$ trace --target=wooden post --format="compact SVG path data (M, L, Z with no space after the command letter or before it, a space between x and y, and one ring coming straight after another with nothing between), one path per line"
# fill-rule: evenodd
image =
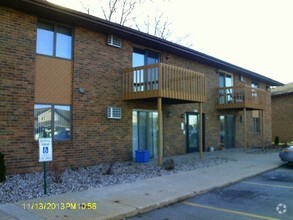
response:
M160 96L157 100L158 114L158 164L159 166L162 165L163 161L163 121L162 104L162 99Z
M265 122L264 117L264 110L262 110L261 113L261 121L262 119L261 123L262 127L261 125L262 139L262 144L264 150L265 148L265 134L264 129L265 125L264 127L264 120Z
M242 109L244 110L244 150L246 153L247 147L247 117L246 108Z
M202 116L202 104L200 101L199 106L199 155L201 160L203 157L203 140L202 135L203 137L202 133L203 135L202 127L203 123Z

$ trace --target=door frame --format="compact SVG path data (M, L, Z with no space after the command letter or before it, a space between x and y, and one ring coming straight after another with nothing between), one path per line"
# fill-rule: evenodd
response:
M231 114L224 114L219 116L220 124L220 131L219 135L220 139L220 143L221 145L223 144L224 148L235 148L236 132L236 120L235 122L236 118L235 115ZM231 141L228 141L229 143L232 142L232 147L225 146L227 142L225 138L227 138L227 131L225 131L227 126L227 117L231 116L230 117L232 116L233 118L233 135ZM221 129L221 117L224 117L223 123L224 123L223 127L224 131L223 129L224 134L223 138L223 142L222 142L221 138L222 140L221 134L222 130Z
M197 112L186 112L184 117L185 119L185 128L186 148L186 153L199 152L199 142L198 143L198 149L194 151L190 151L189 148L189 142L188 133L189 135L188 128L188 119L189 115L197 115L199 118L199 113ZM203 153L205 150L205 113L202 113L202 137L203 149ZM198 132L198 137L197 135L198 142L199 140L199 133L201 132ZM199 128L199 124L198 122L198 126Z
M158 115L158 111L157 110L141 109L133 109L132 112L132 147L133 157L134 159L136 155L135 152L137 150L139 150L139 123L138 112L153 113L157 113ZM135 135L133 131L134 127L134 123L133 119L134 112L136 112L137 120L137 136L135 139L134 135ZM154 153L158 154L158 143L157 146L153 146L157 148L157 149L153 149L153 153ZM136 140L137 144L137 146L134 145L134 140ZM153 158L155 158L159 155L154 155ZM153 124L154 127L159 125L157 125ZM158 135L157 133L157 137L158 139ZM154 138L154 136L151 137ZM153 139L152 142L154 141Z

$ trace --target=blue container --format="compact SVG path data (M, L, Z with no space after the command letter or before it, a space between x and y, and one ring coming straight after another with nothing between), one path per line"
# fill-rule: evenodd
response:
M150 155L148 150L136 150L136 162L141 163L145 163L149 162Z

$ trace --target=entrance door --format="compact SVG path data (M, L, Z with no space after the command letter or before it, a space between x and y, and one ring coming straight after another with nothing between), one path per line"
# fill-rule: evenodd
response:
M197 113L187 113L186 116L186 131L187 149L187 153L195 152L199 152L199 114ZM203 140L203 149L204 147L204 118L205 118L203 113L203 126L202 130Z
M235 119L234 115L221 115L220 118L220 141L222 145L226 148L231 148L235 147Z
M133 111L133 157L135 157L135 151L138 150L149 150L150 154L150 157L154 157L157 156L158 135L158 131L157 127L158 123L158 113L155 111Z

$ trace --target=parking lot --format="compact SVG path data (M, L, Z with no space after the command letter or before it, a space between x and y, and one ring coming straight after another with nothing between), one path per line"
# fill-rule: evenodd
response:
M207 193L196 196L192 198L167 207L156 210L131 218L132 219L161 219L165 220L180 219L234 219L293 219L293 165L288 165L286 164L275 170L267 172L257 176L223 188L216 189Z

